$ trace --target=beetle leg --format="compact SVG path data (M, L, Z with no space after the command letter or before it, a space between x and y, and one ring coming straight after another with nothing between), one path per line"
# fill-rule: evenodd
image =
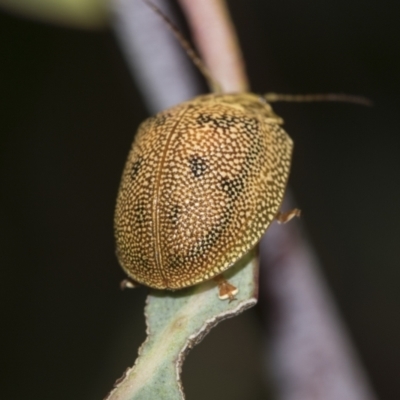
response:
M229 299L229 302L236 300L236 296L239 290L239 289L234 286L227 281L223 276L222 274L213 278L217 283L218 284L219 294L218 296L220 300L224 300Z
M128 289L136 288L140 286L140 284L133 280L129 278L126 278L120 282L120 286L121 290Z
M283 213L282 212L278 212L275 218L276 219L278 223L283 224L289 222L292 218L296 217L300 217L301 213L301 210L296 208L294 209L293 209Z

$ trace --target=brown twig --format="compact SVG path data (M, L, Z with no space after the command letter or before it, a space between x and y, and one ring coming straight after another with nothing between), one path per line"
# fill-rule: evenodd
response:
M224 92L237 92L248 91L249 87L242 56L233 24L230 18L228 9L224 0L204 0L200 1L186 0L179 0L180 5L184 11L189 23L193 36L195 42L202 58L212 73L213 77L222 87Z

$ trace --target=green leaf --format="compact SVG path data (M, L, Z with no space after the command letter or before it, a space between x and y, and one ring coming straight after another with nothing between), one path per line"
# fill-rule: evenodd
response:
M98 28L105 26L108 20L108 0L0 0L0 7L19 14L44 21L63 25L89 29Z
M145 311L148 337L139 350L139 356L133 368L127 370L123 379L116 383L116 387L109 395L108 400L130 400L137 399L144 400L183 399L184 397L180 376L183 361L188 351L203 339L210 329L224 319L234 316L257 303L258 277L258 263L255 249L244 257L224 274L225 278L239 289L236 300L229 302L218 299L218 289L215 281L209 281L194 287L173 292L163 291L153 291L149 294Z

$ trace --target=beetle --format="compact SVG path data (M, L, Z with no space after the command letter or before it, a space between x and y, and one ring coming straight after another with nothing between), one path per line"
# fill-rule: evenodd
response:
M162 112L146 120L139 128L125 167L118 196L115 217L115 231L118 259L123 268L134 281L158 289L178 289L199 283L219 275L255 246L270 224L279 214L281 222L299 213L295 211L284 217L278 213L283 197L289 173L292 148L292 140L280 126L282 120L272 110L269 104L260 97L250 93L239 94L203 95ZM227 286L221 285L220 297L232 297L234 289L229 294L223 293Z

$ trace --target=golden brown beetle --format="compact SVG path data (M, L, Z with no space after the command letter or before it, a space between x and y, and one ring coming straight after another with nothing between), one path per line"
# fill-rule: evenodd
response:
M201 96L160 113L141 124L126 163L118 196L115 217L115 232L119 262L133 280L148 286L160 289L177 289L196 284L216 276L231 266L256 244L278 213L283 197L289 172L292 149L292 141L280 125L282 121L265 101L255 94L241 94L213 95Z

